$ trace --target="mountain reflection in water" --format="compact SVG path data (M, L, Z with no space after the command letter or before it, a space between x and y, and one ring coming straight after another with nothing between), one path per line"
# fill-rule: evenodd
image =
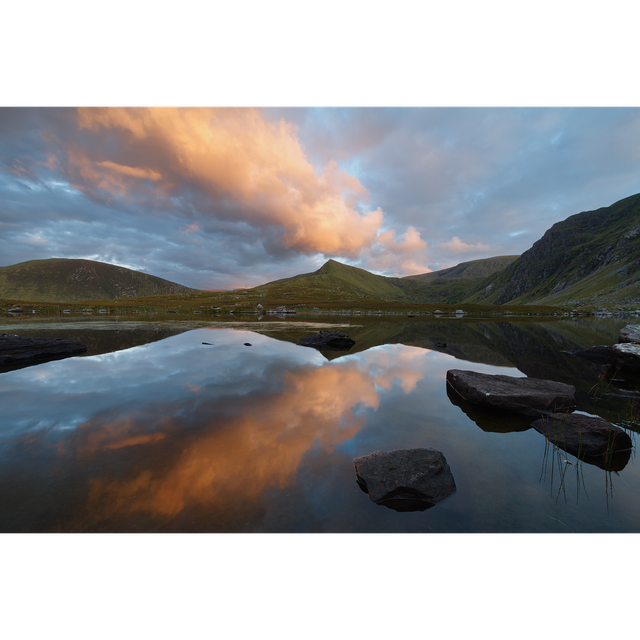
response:
M633 459L622 472L630 489L618 489L614 500L590 490L590 502L577 509L553 500L539 482L545 439L525 426L480 428L446 396L445 371L461 366L455 357L419 346L388 344L328 358L318 351L248 331L216 328L193 330L152 343L90 357L66 359L0 375L2 410L0 482L0 531L184 531L237 532L270 531L564 531L640 531L637 488L640 484ZM427 512L399 513L375 508L357 486L352 459L376 451L430 446L444 452L456 478L458 493ZM466 361L463 367L490 373L523 374L516 369ZM599 483L598 468L584 470L584 484Z

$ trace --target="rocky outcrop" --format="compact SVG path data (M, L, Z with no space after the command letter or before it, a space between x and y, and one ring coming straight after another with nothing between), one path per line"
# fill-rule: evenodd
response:
M640 324L635 324L633 325L628 325L621 329L618 340L618 343L631 343L640 344Z
M491 375L472 371L448 370L446 378L448 383L465 401L499 410L537 416L550 412L573 410L575 406L575 387L562 383L532 378L519 378L502 375Z
M399 511L424 511L453 494L456 490L455 482L450 468L444 456L441 452L431 448L418 448L385 452L379 451L354 459L357 483L374 503Z
M66 340L51 338L25 337L11 334L0 334L0 366L9 367L25 363L55 359L76 355L87 351L87 347L79 343Z
M590 462L611 470L621 470L628 462L633 445L630 436L622 429L599 417L577 414L548 415L533 422L531 426L546 437L550 442L580 459Z
M354 340L350 339L348 335L340 332L330 331L320 331L312 335L301 338L297 344L304 346L312 347L321 350L347 350L356 344Z

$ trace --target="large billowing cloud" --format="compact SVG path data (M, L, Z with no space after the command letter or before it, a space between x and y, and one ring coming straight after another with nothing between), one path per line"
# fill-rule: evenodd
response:
M284 247L303 253L318 253L356 257L361 249L372 244L384 217L380 210L359 212L356 207L367 194L361 183L330 160L318 172L305 156L296 135L296 127L282 120L270 122L256 109L171 109L163 108L129 109L79 109L78 126L95 134L90 145L68 148L64 166L73 186L98 198L116 196L144 200L150 207L155 200L189 199L191 191L208 199L197 207L201 216L230 221L241 220L268 235L274 233Z

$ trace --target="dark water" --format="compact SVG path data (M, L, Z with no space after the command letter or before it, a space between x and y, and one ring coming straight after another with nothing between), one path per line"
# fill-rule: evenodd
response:
M444 378L450 368L556 379L576 385L579 410L605 417L634 435L640 430L625 392L593 399L589 393L603 366L564 352L581 347L615 343L620 328L634 320L587 320L544 322L465 322L454 320L408 323L351 321L347 331L357 342L347 355L296 346L295 338L318 330L317 321L231 324L100 322L6 324L0 332L78 339L90 347L86 355L0 373L0 532L640 532L640 475L635 453L617 474L566 456L572 466L524 421L486 418L451 402ZM443 452L453 473L458 491L433 508L422 512L399 512L374 504L357 486L352 459L372 452L430 446Z

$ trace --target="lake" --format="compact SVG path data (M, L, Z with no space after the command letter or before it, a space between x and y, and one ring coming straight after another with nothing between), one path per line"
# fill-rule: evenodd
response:
M198 321L160 316L147 321L130 318L6 318L0 321L0 333L73 339L88 346L87 354L0 373L0 531L7 532L451 533L640 532L640 468L635 454L636 432L640 432L633 390L613 386L594 394L603 365L567 352L594 345L615 343L620 329L638 318L568 318L539 320L391 319L321 316L280 320L204 318ZM628 431L635 447L622 469L607 470L553 450L544 437L519 418L484 414L449 397L445 377L449 368L543 378L575 384L578 411L601 416ZM401 512L373 503L356 482L353 460L370 452L429 447L442 451L455 479L456 493L426 511ZM322 352L295 344L300 337L328 327L348 333L357 343L349 352Z

